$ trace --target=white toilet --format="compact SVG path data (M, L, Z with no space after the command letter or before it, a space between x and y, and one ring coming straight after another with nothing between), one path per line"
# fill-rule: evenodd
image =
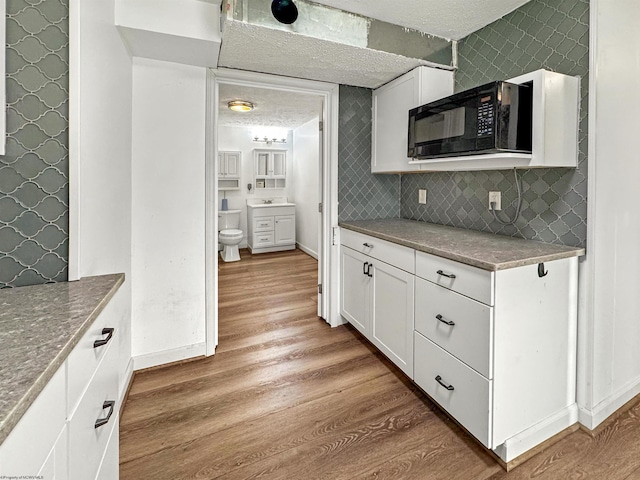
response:
M219 243L224 247L220 255L224 262L240 261L239 249L238 245L240 244L244 236L242 230L239 229L240 217L240 210L227 210L218 212Z

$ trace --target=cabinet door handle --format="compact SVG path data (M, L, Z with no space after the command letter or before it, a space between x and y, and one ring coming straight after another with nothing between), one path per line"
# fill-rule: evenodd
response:
M370 277L373 277L373 274L371 272L371 267L374 265L370 263L368 265L366 274Z
M366 242L362 244L364 245L363 246L367 248L373 248L373 245Z
M95 427L96 429L108 423L113 413L114 408L115 404L115 401L104 401L103 406L103 410L108 408L110 410L109 411L106 417L102 418L98 418L95 423Z
M455 274L448 274L442 271L443 270L438 270L436 273L439 275L443 276L453 279L457 278Z
M436 319L445 324L451 326L455 326L455 322L451 321L447 321L446 318L445 320L441 314L437 314L435 317Z
M102 333L102 335L107 335L107 337L103 339L97 340L94 341L94 348L96 348L104 345L108 343L111 339L113 335L115 329L113 328L103 328Z
M367 268L369 264L368 262L364 262L363 265L363 275L367 275Z
M445 388L450 391L452 391L454 390L454 386L445 384L442 380L442 377L439 375L435 377L435 379L439 384Z

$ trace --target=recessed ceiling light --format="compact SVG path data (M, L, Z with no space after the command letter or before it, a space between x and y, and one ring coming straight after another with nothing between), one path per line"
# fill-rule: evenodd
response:
M238 100L235 101L230 101L228 104L228 108L232 110L232 111L241 112L248 112L254 109L254 104L250 102L246 101L242 101Z

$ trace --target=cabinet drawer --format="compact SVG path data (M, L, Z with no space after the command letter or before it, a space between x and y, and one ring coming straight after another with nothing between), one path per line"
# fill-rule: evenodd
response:
M423 335L489 379L492 379L492 328L493 308L452 291L417 277L415 295L415 329Z
M253 248L256 248L274 245L274 232L265 232L263 233L257 233L253 235Z
M115 297L105 307L99 316L89 328L69 355L67 362L68 368L68 383L67 414L68 418L72 415L84 391L87 387L99 364L106 354L117 341L119 322L117 315L117 303ZM109 329L114 328L110 339L108 333L103 334L103 329ZM96 340L99 344L94 347Z
M416 254L416 275L422 278L465 295L488 305L494 305L493 285L494 281L494 272L484 270L454 261L433 255L418 251Z
M415 331L414 336L414 356L415 360L414 371L414 381L436 402L481 442L485 446L492 449L491 440L491 382L442 349ZM449 385L451 389L446 389L438 380L445 385Z
M69 434L69 479L74 480L94 479L97 472L113 428L117 421L119 406L117 402L113 407L113 412L107 424L96 428L96 420L107 416L109 409L103 408L103 402L108 401L118 401L118 391L117 348L110 348L103 359L68 424Z
M260 217L254 219L254 231L257 232L270 231L274 230L274 217Z
M415 251L410 248L356 232L342 228L341 231L341 244L374 258L385 262L410 273L415 273Z

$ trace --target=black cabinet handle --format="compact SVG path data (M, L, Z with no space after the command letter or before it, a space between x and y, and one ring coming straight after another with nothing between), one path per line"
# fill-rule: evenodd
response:
M103 406L103 410L108 408L110 410L109 411L106 417L102 418L98 418L95 423L95 427L96 429L108 423L113 413L115 404L115 401L104 401Z
M445 388L450 391L453 391L454 389L453 385L449 385L445 384L442 380L442 377L439 375L435 377L435 379L439 384Z
M441 314L437 314L435 317L436 319L445 324L451 326L455 326L455 322L445 320Z
M363 265L363 275L367 275L367 268L369 264L368 262L364 262Z
M366 242L362 244L364 245L362 246L369 248L373 248L373 245Z
M441 270L439 270L438 269L437 274L443 276L453 279L457 278L455 274L449 274L445 273Z
M366 273L369 277L373 277L373 274L371 272L371 267L374 265L369 263L367 269Z
M103 328L102 333L102 335L107 335L107 337L106 338L94 341L94 348L96 348L104 345L108 343L111 339L115 330L114 328Z

